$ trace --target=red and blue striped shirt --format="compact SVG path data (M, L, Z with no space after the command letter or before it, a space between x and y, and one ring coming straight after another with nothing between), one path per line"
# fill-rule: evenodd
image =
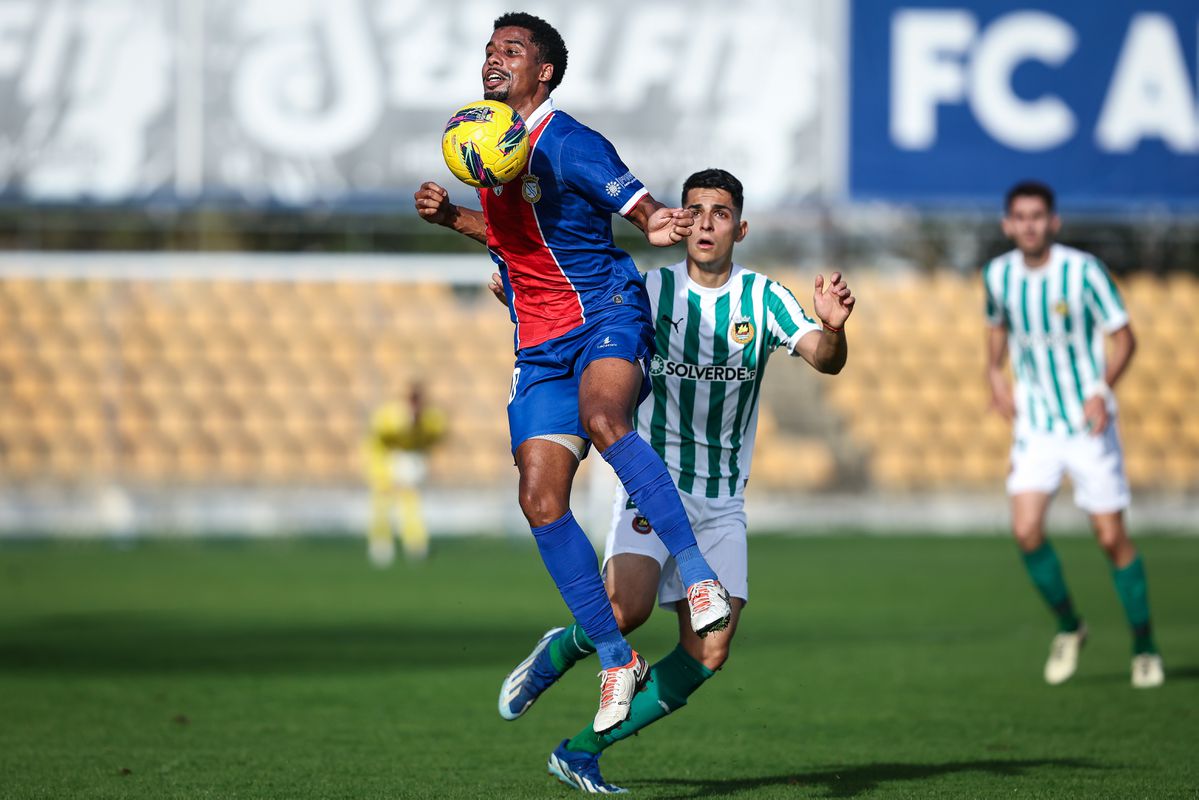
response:
M532 347L565 334L616 305L628 302L646 303L641 278L630 256L613 243L611 214L627 215L648 191L623 163L607 139L558 109L547 99L527 121L532 148L526 172L506 185L478 190L487 227L489 252L501 270L515 328L515 349Z

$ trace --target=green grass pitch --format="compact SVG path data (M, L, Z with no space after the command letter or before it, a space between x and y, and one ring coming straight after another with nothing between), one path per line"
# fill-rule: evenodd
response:
M499 682L547 627L565 620L565 612L531 545L497 540L437 541L429 563L373 572L358 540L98 543L11 542L0 545L0 798L266 798L562 798L576 796L544 772L548 751L591 719L597 698L596 663L581 664L517 723L503 722L495 711ZM752 596L728 666L693 697L689 706L606 753L605 777L645 798L1195 797L1199 789L1199 539L1141 538L1168 682L1160 691L1133 691L1128 684L1129 637L1099 548L1086 539L1057 539L1069 582L1093 633L1077 677L1063 688L1045 687L1039 675L1053 629L1006 538L761 537L750 540ZM653 661L674 645L674 617L660 612L632 641Z

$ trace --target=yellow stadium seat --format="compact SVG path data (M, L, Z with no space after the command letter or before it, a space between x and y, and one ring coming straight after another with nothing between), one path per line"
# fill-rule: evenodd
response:
M404 396L414 381L425 383L430 399L450 416L452 435L435 456L435 481L486 484L511 479L504 406L512 368L511 325L504 310L481 290L455 290L443 284L334 281L4 280L0 280L0 429L6 477L79 479L111 462L141 481L360 482L357 451L370 410L383 400ZM826 407L842 418L853 442L867 454L869 472L880 488L921 490L967 486L996 490L1006 469L1011 428L986 411L988 392L982 375L983 328L979 277L942 272L927 276L849 275L862 303L854 317L849 367L838 377L818 378ZM1130 476L1138 486L1198 486L1199 418L1189 407L1199 387L1199 351L1191 340L1199 320L1199 283L1192 277L1133 277L1122 286L1142 344L1133 368L1119 389ZM826 444L789 438L767 406L763 406L754 481L786 490L837 472L834 455ZM807 302L812 270L777 275ZM801 477L787 467L787 458L818 464Z

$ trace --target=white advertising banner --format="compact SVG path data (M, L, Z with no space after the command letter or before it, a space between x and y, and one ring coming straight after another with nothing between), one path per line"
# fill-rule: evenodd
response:
M0 0L0 199L13 203L188 204L198 202L286 206L385 207L404 201L422 179L450 183L438 146L442 126L454 109L481 96L480 70L493 19L512 7L489 0ZM559 106L609 137L627 163L657 194L672 196L688 173L711 165L729 169L745 182L749 201L760 209L821 198L840 189L844 142L844 4L835 0L811 2L540 2L521 7L558 26L571 52L564 82L554 95Z

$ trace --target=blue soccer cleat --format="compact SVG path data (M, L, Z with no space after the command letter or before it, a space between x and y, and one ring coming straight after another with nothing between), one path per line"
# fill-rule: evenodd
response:
M505 678L500 691L498 704L499 714L506 720L516 720L526 712L542 693L556 682L561 675L555 668L549 655L548 646L553 638L564 629L558 626L549 630L542 636L528 657L524 660Z
M549 757L547 764L548 772L562 782L585 793L600 794L627 793L626 789L606 783L600 772L598 764L600 754L569 751L566 747L568 740L564 740Z

